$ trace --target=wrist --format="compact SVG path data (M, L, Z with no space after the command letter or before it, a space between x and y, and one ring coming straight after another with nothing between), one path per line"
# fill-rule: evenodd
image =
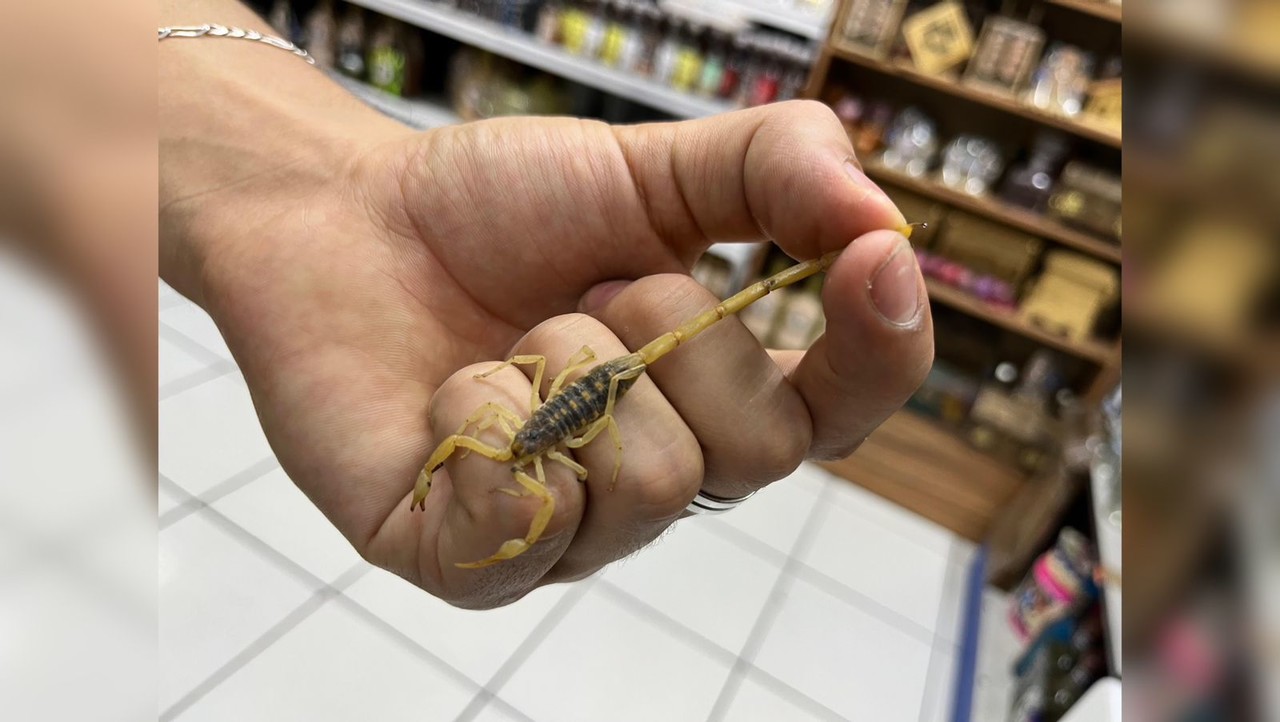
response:
M169 40L161 43L159 123L160 149L160 272L172 286L201 304L211 264L245 256L245 244L261 245L276 241L270 229L271 222L347 185L355 164L372 147L388 139L406 135L412 131L363 105L315 68L274 47L228 39L202 38Z

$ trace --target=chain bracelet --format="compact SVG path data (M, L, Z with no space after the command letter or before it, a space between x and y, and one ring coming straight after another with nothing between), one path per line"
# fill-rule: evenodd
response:
M247 30L237 27L230 27L218 24L204 24L196 26L177 26L159 27L158 32L158 39L162 41L167 38L193 38L205 36L235 38L261 42L292 53L304 59L310 64L315 65L315 60L308 52L289 41L279 37L266 35L254 30Z

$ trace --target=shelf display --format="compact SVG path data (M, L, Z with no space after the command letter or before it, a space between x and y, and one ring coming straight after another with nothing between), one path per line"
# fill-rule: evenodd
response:
M1099 235L1117 238L1121 236L1122 215L1121 210L1122 189L1120 177L1075 160L1066 164L1048 201L1048 215L1064 223Z
M989 139L975 135L961 135L948 144L942 159L942 167L938 177L947 186L974 196L984 196L1004 172L1004 159L998 145Z
M915 66L926 74L937 75L953 69L968 60L973 50L973 32L963 6L958 2L948 0L936 4L909 17L902 24L902 32Z
M1111 266L1071 252L1056 251L1048 254L1044 264L1044 270L1026 295L1019 310L1020 316L1027 321L1048 331L1075 340L1081 340L1091 337L1101 315L1119 300L1119 276Z
M1039 59L1045 40L1045 32L1037 26L1006 17L993 17L984 22L973 58L968 64L964 78L966 84L1013 94L1021 90Z
M847 47L878 58L887 56L909 0L854 0L850 4L841 29L841 38Z
M1094 60L1092 56L1081 49L1070 45L1059 43L1051 47L1035 74L1026 99L1035 107L1070 117L1080 114L1091 83Z

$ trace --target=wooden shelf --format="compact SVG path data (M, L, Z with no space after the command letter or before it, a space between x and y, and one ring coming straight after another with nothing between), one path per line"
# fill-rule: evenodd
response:
M1046 0L1049 4L1067 8L1120 24L1122 20L1122 8L1120 4L1112 3L1101 0Z
M977 197L951 188L931 179L914 177L902 172L890 169L878 163L866 162L863 168L872 179L889 183L1035 235L1075 249L1105 260L1119 263L1121 259L1121 249L1119 245L1073 229L1037 213L1020 208L991 197Z
M1047 332L1021 319L1014 313L998 309L960 290L947 286L932 279L926 279L930 300L942 304L992 324L1068 354L1104 365L1112 362L1115 354L1111 345L1100 341L1092 340L1081 342Z
M1105 128L1082 121L1054 114L1037 108L1008 95L1004 95L963 84L949 77L924 74L908 63L879 60L843 47L838 44L832 44L832 52L834 56L863 67L956 97L964 99L1026 118L1043 125L1059 129L1080 137L1117 148L1121 148L1121 135Z

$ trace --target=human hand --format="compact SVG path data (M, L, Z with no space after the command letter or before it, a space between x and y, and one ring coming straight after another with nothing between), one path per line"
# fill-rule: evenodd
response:
M816 103L784 103L698 121L625 127L568 119L501 119L413 134L380 126L364 138L353 134L332 166L300 172L294 165L182 203L184 258L198 257L198 298L219 324L246 377L265 431L285 470L366 558L463 607L492 607L513 601L540 584L583 577L649 543L678 517L700 487L718 496L738 496L788 475L803 459L846 456L919 385L932 361L932 332L924 288L909 247L892 229L904 222L898 211L857 169L847 138L829 110ZM528 415L531 384L528 374L512 368L479 382L472 377L514 354L544 354L550 377L584 344L604 360L627 353L717 302L686 271L711 241L773 238L795 258L809 258L854 242L829 271L823 295L828 331L808 352L766 352L737 319L727 320L655 364L617 408L624 449L616 488L609 491L615 451L606 440L575 452L590 474L585 484L558 463L545 468L557 508L542 540L516 559L475 571L454 566L490 556L507 538L523 537L540 502L495 492L515 488L508 464L456 454L438 474L424 512L410 512L409 497L418 472L434 445L488 400Z

